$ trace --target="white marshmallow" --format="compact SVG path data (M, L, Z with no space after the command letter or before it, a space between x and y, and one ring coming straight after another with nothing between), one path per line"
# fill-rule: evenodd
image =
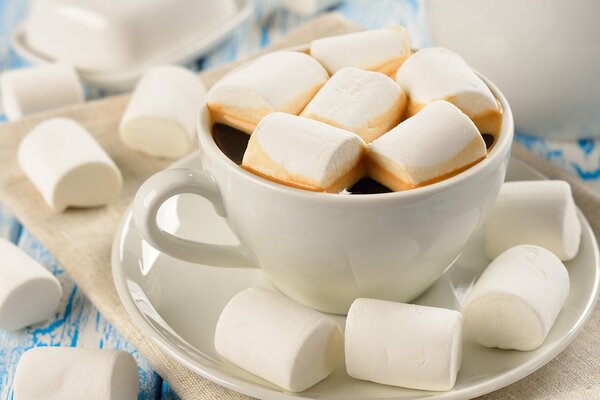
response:
M327 80L329 76L325 70L315 59L301 52L289 51L269 53L233 71L214 85L209 92L207 102L213 121L223 123L234 127L247 133L251 133L260 120L269 113L277 111L298 115L314 95Z
M343 0L283 0L283 6L291 12L305 16L311 16L316 14L326 9L334 6L340 3Z
M565 267L559 259L549 251L541 247L532 245L521 245L509 249L496 258L483 273L466 299L462 312L466 328L478 343L484 346L527 351L536 349L542 344L565 302L569 291L569 276Z
M116 165L89 133L75 121L64 118L53 118L38 125L22 139L18 151L18 161L23 171L40 192L46 202L60 212L69 206L78 207L94 207L107 204L119 195L122 185L122 176Z
M333 75L306 107L301 115L311 119L315 119L358 134L368 143L380 136L399 123L403 115L407 100L406 96L400 87L391 79L387 76L377 72L364 71L353 67L348 67L340 70Z
M417 114L401 123L395 128L369 144L369 168L371 177L393 190L401 190L443 179L464 169L486 157L486 148L485 143L473 122L455 106L445 101L437 101L430 104Z
M404 61L410 56L411 52L406 31L401 26L391 29L380 29L364 31L314 40L311 44L310 54L314 57L332 74L345 67L356 67L361 69L381 72L387 75L393 74Z
M84 95L79 78L73 67L61 64L49 64L40 66L25 68L4 72L0 77L0 89L4 111L8 119L12 121L31 114L84 102Z
M309 388L329 375L338 363L343 348L343 334L338 324L327 316L297 303L282 295L260 288L249 288L239 293L230 300L220 315L215 332L215 345L217 352L240 367L289 391L298 392Z
M508 182L502 186L499 196L490 213L485 223L486 241L486 252L489 258L494 258L511 247L521 244L531 244L541 246L553 252L562 260L570 260L576 256L579 248L581 235L581 227L569 184L564 181L541 181Z
M120 123L119 131L121 140L128 146L149 155L157 157L179 157L193 149L196 142L196 123L198 114L206 94L206 89L198 77L190 71L182 67L171 65L167 65L153 68L146 72L138 83Z
M454 104L473 120L481 131L493 134L499 132L501 120L501 112L497 101L491 91L460 56L445 48L427 48L417 52L404 62L397 72L396 80L409 97L408 115L413 115L426 105L436 100L446 100Z
M455 385L457 373L460 367L462 351L462 319L460 313L453 310L392 302L373 299L359 298L354 301L347 316L345 332L345 354L347 371L350 377L391 385L416 389L441 391L449 390Z
M123 351L57 347L38 347L27 351L21 358L17 367L13 384L15 396L15 400L62 400L66 399L93 400L99 399L108 400L133 400L138 398L139 382L136 364L132 356Z
M316 191L337 192L352 185L364 175L361 159L366 146L356 134L310 119L283 113L271 113L261 121L250 139L241 165L248 170L269 179L289 186Z
M19 248L7 240L0 238L0 329L11 331L15 331L48 319L56 312L62 297L62 288L58 280L45 268L31 258Z

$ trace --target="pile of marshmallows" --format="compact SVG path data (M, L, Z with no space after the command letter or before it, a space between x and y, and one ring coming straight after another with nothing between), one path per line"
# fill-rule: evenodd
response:
M66 118L51 118L35 126L21 141L18 152L18 158L21 168L40 193L47 204L57 211L62 211L69 207L98 207L109 203L118 197L122 188L122 175L116 164L89 132L76 121ZM205 99L206 89L196 75L182 67L174 66L158 66L147 71L138 83L118 128L120 138L127 147L158 158L173 158L182 156L195 147L197 115ZM0 78L3 105L9 120L15 120L31 114L79 103L85 99L77 73L70 65L52 64L4 72Z
M485 226L487 255L494 259L477 281L462 306L461 311L365 298L356 299L351 306L345 324L345 334L333 319L281 295L263 288L249 288L235 295L223 309L216 327L215 346L218 353L240 367L289 391L297 392L305 390L327 377L338 364L343 350L347 373L353 378L408 388L435 391L451 390L454 386L461 363L463 324L474 340L486 347L530 351L542 345L564 304L569 293L569 275L563 261L571 259L577 254L580 242L581 228L569 185L562 180L505 183Z
M242 162L244 168L268 179L291 186L314 191L338 192L367 175L395 191L426 185L458 173L486 157L486 145L480 133L498 133L503 113L498 102L489 88L458 55L444 48L427 48L412 55L404 28L374 30L320 39L312 42L309 55L294 51L284 51L268 54L237 69L219 81L208 93L207 102L213 121L231 126L252 135Z
M108 399L137 399L139 384L136 362L130 354L122 351L81 348L47 347L37 347L29 350L21 357L14 376L13 387L16 399L31 399L62 398L81 399L90 397ZM17 331L52 317L60 306L63 295L62 286L56 277L12 243L0 237L0 330Z
M18 151L18 160L22 170L38 190L47 204L57 211L62 211L69 207L99 207L118 198L122 185L122 175L116 164L89 132L75 120L64 118L51 118L37 125L22 139ZM149 70L139 82L118 127L120 138L128 147L151 156L162 157L179 157L195 147L196 119L203 102L206 91L202 83L192 72L178 66L161 66ZM83 398L132 399L138 396L139 382L136 363L128 353L121 351L78 348L43 347L30 349L22 356L15 373L13 388L17 399L46 398L55 394L61 398ZM60 306L63 293L60 282L46 269L13 244L0 237L0 330L16 331L53 317ZM53 64L5 72L0 78L3 107L9 119L13 121L31 114L84 102L82 86L74 69L68 65Z

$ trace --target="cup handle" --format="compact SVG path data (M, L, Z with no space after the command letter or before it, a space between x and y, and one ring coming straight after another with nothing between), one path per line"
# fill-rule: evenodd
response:
M195 194L205 198L211 202L217 214L225 218L226 214L221 195L213 177L207 172L184 168L175 168L159 172L148 179L139 189L134 199L133 206L133 221L143 239L158 250L166 254L184 261L222 267L256 267L256 260L243 246L210 244L184 239L171 234L161 229L157 223L157 214L161 206L166 200L175 195L187 193Z

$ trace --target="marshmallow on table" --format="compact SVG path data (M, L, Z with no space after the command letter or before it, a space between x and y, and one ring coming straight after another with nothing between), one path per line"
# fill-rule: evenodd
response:
M315 120L283 113L271 113L261 121L250 139L241 164L244 168L267 179L290 186L308 190L326 192L337 192L352 185L364 175L361 159L365 149L365 143L355 134Z
M9 120L16 120L24 116L39 112L58 108L73 104L84 102L84 95L79 78L73 67L61 64L49 64L40 66L19 69L4 72L0 77L0 89L4 111Z
M466 115L453 105L445 101L437 101L430 104L417 114L401 123L395 128L369 144L369 172L371 177L395 191L406 189L444 179L465 169L486 157L486 145L475 125Z
M455 385L457 373L460 367L462 351L462 319L460 313L453 310L364 298L359 298L353 302L347 316L345 332L345 355L347 372L351 377L384 384L416 389L440 391L449 390Z
M136 364L132 356L123 351L57 347L38 347L29 350L22 356L16 369L13 386L16 400L62 400L66 399L89 400L101 399L106 400L134 400L138 398L139 382Z
M492 259L511 247L521 244L532 244L541 246L553 252L562 260L569 260L575 257L579 249L581 234L581 227L569 184L564 181L552 181L541 180L537 181L508 182L503 185L497 200L492 209L485 223L486 243L486 253Z
M536 349L542 344L565 302L569 291L569 275L564 265L553 253L541 247L532 245L521 245L509 249L496 258L483 273L468 296L462 310L465 326L477 342L484 346L527 351Z
M56 312L62 297L62 288L58 280L45 268L31 258L19 248L7 240L0 238L0 329L11 331L15 331L50 318Z
M190 151L196 142L196 122L198 113L203 104L206 93L205 87L195 74L182 67L173 65L155 67L146 72L138 83L120 123L119 131L121 139L126 145L151 156L162 157L179 157Z
M404 61L410 56L411 52L406 31L401 27L372 30L324 38L315 40L311 43L310 54L315 58L332 74L345 67L356 67L361 69L381 72L387 75L393 74Z
M310 118L315 119L358 134L368 143L380 136L399 123L403 115L407 99L401 88L391 79L387 76L377 72L364 71L353 67L348 67L340 70L333 75L306 107L301 115Z
M212 87L207 97L207 102L213 121L226 124L250 134L262 118L272 112L279 111L298 115L314 95L327 80L329 76L323 67L313 58L301 52L289 51L269 53L231 72Z
M396 80L409 97L408 114L410 116L415 114L428 104L436 100L446 100L454 104L473 120L481 133L497 134L500 129L502 114L499 104L491 91L460 56L445 48L427 48L417 52L407 59L397 71Z
M342 351L343 343L342 330L336 322L327 316L302 305L284 296L262 288L249 288L239 293L230 300L220 315L215 331L215 346L218 353L240 367L289 391L298 392L309 388L329 375L337 364Z
M107 204L119 195L122 185L122 176L116 165L89 133L75 121L64 118L54 118L39 124L22 139L18 151L18 161L23 171L40 192L46 202L56 210L61 211L68 207L93 207Z
M310 16L316 14L341 2L343 0L283 0L283 6L290 11L294 13L300 14L306 16Z

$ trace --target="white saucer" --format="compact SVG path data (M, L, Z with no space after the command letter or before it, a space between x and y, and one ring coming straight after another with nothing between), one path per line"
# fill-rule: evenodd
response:
M141 240L128 211L122 221L113 243L112 266L114 279L119 296L134 323L166 352L193 371L215 382L247 395L267 399L422 399L463 399L475 397L503 387L526 376L550 361L571 342L593 309L598 293L600 264L596 242L588 223L580 213L583 229L582 243L578 256L567 264L571 282L571 290L566 304L545 342L539 349L529 352L507 351L484 348L465 335L462 365L454 389L447 392L427 392L393 387L352 379L346 374L343 359L332 375L308 390L298 394L286 392L220 358L214 349L213 336L217 318L227 301L236 293L250 286L272 287L263 273L253 269L231 269L185 263L160 253ZM159 221L163 228L182 236L220 244L237 244L236 240L224 221L214 213L210 204L203 199L187 195L172 199L164 205L159 214ZM455 265L428 290L416 303L457 309L482 270L489 262L483 253L483 237L480 233L470 243ZM544 179L541 174L517 160L512 159L506 180L521 180ZM193 154L174 165L201 168L198 154ZM335 317L342 325L345 318Z

